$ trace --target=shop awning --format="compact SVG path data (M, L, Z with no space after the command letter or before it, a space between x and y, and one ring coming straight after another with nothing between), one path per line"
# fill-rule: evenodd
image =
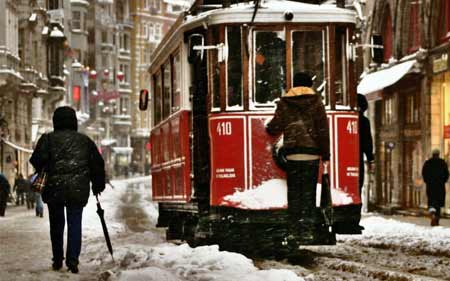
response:
M7 139L2 138L1 141L13 148L20 151L28 153L33 153L33 150L26 148L20 146L11 142L6 140Z
M397 64L394 66L371 73L363 77L357 88L357 92L366 95L375 92L379 91L394 84L400 80L404 76L409 72L416 62L416 60L412 60Z

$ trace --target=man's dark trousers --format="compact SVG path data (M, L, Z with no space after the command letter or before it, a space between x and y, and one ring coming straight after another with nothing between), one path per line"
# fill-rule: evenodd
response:
M82 215L83 208L79 207L67 206L66 209L67 216L68 232L66 258L66 263L77 264L81 249ZM54 262L62 261L64 257L64 230L65 224L64 205L60 204L49 204L48 207L49 211L50 229L50 233L52 245L53 259Z

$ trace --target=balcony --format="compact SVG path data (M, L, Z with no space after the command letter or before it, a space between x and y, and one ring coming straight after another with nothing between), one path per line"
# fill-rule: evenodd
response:
M36 70L29 66L26 66L22 67L21 73L24 79L20 85L21 90L25 92L29 92L32 93L36 92L38 88L37 84L39 79L39 74Z
M23 78L19 71L20 58L12 54L9 50L4 47L0 47L0 86L7 84L18 85Z
M50 24L59 24L63 29L64 25L64 9L56 9L52 10L48 10L47 13L47 14L49 17Z

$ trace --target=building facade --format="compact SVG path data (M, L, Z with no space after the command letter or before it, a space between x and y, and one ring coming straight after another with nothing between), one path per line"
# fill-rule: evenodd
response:
M359 92L366 95L370 102L369 116L371 120L377 159L375 181L368 185L371 203L383 208L396 209L426 210L427 206L425 187L421 173L423 163L431 156L431 151L435 148L440 148L442 156L449 162L450 158L450 149L445 131L449 111L446 107L448 83L448 66L449 34L450 1L409 0L399 1L381 0L383 1L366 1L364 9L366 20L362 35L364 54L364 72L358 88ZM374 56L377 52L377 45L383 45L383 56ZM448 194L446 212L450 212L450 198Z
M131 7L133 20L135 28L131 40L132 55L131 68L131 86L132 90L131 94L132 116L131 144L133 148L132 161L133 170L139 173L149 173L150 157L150 146L149 142L151 119L151 112L147 111L139 111L138 107L140 90L145 89L149 90L150 84L150 76L148 72L152 53L163 37L169 30L172 25L180 14L188 9L193 1L165 0L143 0L139 1L134 1Z

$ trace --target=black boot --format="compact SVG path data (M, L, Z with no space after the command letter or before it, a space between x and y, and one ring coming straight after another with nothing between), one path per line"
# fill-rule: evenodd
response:
M67 260L66 263L67 268L68 266L69 271L70 271L75 274L77 274L79 271L78 266L78 262L74 261Z
M57 271L61 269L63 264L63 261L61 260L57 260L59 261L54 261L52 265L53 270Z

